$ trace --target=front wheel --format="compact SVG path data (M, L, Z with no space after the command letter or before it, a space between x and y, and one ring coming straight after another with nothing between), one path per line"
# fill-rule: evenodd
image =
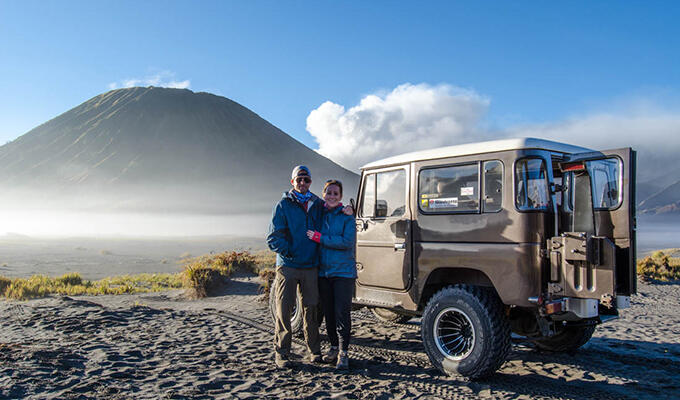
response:
M421 331L424 347L432 364L447 375L458 374L473 379L483 378L492 374L503 364L510 349L510 327L503 313L502 304L495 293L485 288L466 285L454 285L442 289L431 298L424 311Z

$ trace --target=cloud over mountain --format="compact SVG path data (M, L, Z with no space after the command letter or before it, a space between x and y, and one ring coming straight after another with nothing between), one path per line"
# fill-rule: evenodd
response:
M367 162L384 157L410 151L479 140L484 136L478 125L487 110L490 100L472 91L448 85L433 86L426 84L411 85L407 83L397 87L389 93L367 95L357 105L347 109L341 105L327 101L311 112L307 119L307 129L319 144L318 152L330 158L349 169L355 169Z
M176 74L170 71L162 71L140 78L127 78L117 82L108 83L108 89L111 90L121 88L129 88L139 86L150 86L170 88L185 89L190 88L190 80L176 80Z

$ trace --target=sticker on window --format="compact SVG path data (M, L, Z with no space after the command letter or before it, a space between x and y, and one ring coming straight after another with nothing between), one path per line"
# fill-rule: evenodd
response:
M451 198L446 198L430 199L429 202L429 208L445 208L458 207L458 199L457 197L453 197Z
M460 195L463 196L474 196L474 187L461 187L460 191Z

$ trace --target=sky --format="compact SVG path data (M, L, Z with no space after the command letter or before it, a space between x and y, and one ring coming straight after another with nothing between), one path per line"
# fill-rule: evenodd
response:
M92 97L115 88L130 86L169 86L214 93L239 102L301 142L353 170L365 162L402 151L499 137L531 135L559 139L567 135L572 143L600 146L633 144L645 147L651 139L665 142L665 150L680 148L680 3L672 1L581 1L559 2L517 1L427 1L16 1L0 0L0 146Z

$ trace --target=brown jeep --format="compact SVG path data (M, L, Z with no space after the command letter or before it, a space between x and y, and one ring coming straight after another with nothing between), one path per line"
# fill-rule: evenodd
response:
M476 378L489 376L503 364L510 349L511 332L533 341L540 348L553 351L572 351L588 342L597 324L618 316L619 309L629 307L630 296L636 292L635 247L635 152L630 148L600 151L545 140L526 138L467 144L405 154L364 165L358 194L356 259L358 274L354 302L358 306L369 306L382 320L399 322L421 315L421 336L430 361L442 372ZM299 326L301 317L293 316Z

